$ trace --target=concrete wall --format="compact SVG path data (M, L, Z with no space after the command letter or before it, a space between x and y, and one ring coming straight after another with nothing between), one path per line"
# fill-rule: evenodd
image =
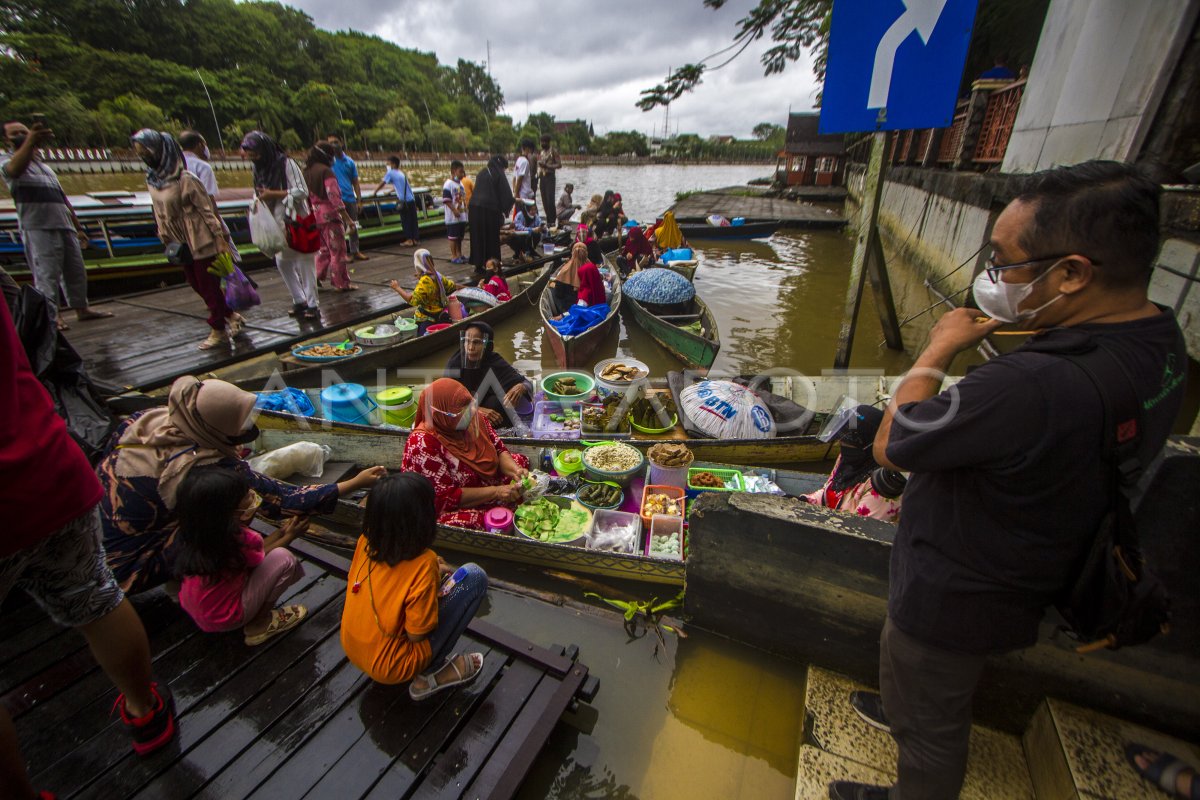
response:
M1004 173L1025 172L1097 158L1131 161L1137 156L1181 52L1200 11L1200 0L1052 0L1044 22L1038 49L1002 168Z

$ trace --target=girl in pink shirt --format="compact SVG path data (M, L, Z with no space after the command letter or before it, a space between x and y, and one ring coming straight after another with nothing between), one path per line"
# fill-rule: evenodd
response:
M265 539L248 527L262 501L239 472L214 466L193 467L178 487L176 507L179 521L175 570L181 579L179 603L205 632L222 632L243 628L247 645L258 645L298 624L308 613L303 605L274 606L284 590L304 574L302 565L286 546L307 528L307 518L290 517L278 531Z

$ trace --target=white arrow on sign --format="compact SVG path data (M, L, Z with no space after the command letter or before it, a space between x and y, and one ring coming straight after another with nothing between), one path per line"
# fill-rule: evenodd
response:
M906 8L899 18L891 25L881 39L876 52L866 108L873 109L886 108L889 96L895 58L899 48L912 32L917 32L923 44L927 43L946 5L949 0L902 0Z

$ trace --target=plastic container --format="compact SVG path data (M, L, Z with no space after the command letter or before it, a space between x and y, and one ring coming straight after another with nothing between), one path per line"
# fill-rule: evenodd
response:
M648 480L649 484L671 486L686 490L687 481L690 465L678 467L666 467L657 465L651 458L649 462L650 467Z
M370 413L377 407L376 402L368 396L366 388L362 384L352 383L334 384L321 391L320 398L323 415L327 420L357 424L369 424Z
M557 540L550 542L544 542L526 534L514 523L514 529L519 537L544 544L577 546L581 547L585 545L587 534L592 525L592 512L570 498L547 494L544 498L564 509L575 507L588 513L588 519L585 523L579 536L571 539Z
M393 387L379 391L375 396L380 412L382 422L405 428L411 428L416 412L416 399L412 387Z
M628 419L630 425L636 430L645 434L656 435L667 433L674 429L678 421L678 415L673 415L670 426L663 427L644 427L633 421L631 413Z
M565 408L559 402L543 401L536 401L534 405L533 419L530 427L531 437L539 439L576 440L580 439L580 432L578 428L570 429L563 422L553 421L550 416L561 414L565 411L571 411L577 414L581 414L581 404L577 402L569 405Z
M616 529L627 528L632 530L632 535L629 539L628 549L618 551L627 553L642 552L643 548L642 535L642 521L639 515L627 512L600 509L594 512L587 538L588 546L592 547L597 536L603 536L611 533Z
M640 390L649 385L649 367L643 362L629 358L612 358L599 361L594 370L595 389L601 400L613 394L625 395L631 389ZM624 381L617 381L607 380L600 377L604 369L612 363L620 363L630 367L634 367L642 371L639 377ZM640 392L637 396L641 396Z
M554 253L556 248L554 242L547 242L542 245L544 255L550 255Z
M541 379L540 387L548 401L555 401L561 404L563 408L569 408L573 404L586 401L592 396L595 384L594 378L586 373L570 371L552 373ZM582 391L567 395L561 395L553 392L553 385L557 380L569 377L575 378L575 385Z
M578 449L568 449L555 452L552 458L552 462L555 472L560 476L570 475L583 469L582 460L582 450ZM580 458L573 463L566 463L562 458L568 453L577 453Z
M356 342L366 347L377 347L390 345L401 341L401 334L399 329L393 325L382 323L381 324L365 326L354 331L354 337Z
M646 537L644 554L648 557L669 560L684 560L685 547L684 518L671 515L654 514L651 520L649 533ZM677 536L679 540L679 553L653 552L652 547L655 536Z
M400 333L398 341L403 341L415 338L417 335L417 323L412 317L406 316L397 316L393 323Z
M731 225L735 227L746 225L745 224L746 221L744 217L734 217L731 221Z
M685 498L686 494L684 489L674 486L647 484L643 490L642 499L639 508L644 525L649 528L653 517L662 514L647 514L645 510L646 501L649 496L655 494L665 495L674 500L681 500ZM686 510L686 500L680 507L678 518L682 521Z
M694 256L693 250L689 248L677 248L664 251L659 259L664 262L679 261L685 261L692 260Z
M439 323L428 326L426 329L426 335L436 333L450 328L453 323Z
M706 492L726 492L743 491L744 486L741 472L737 470L697 467L690 467L687 474L686 495L689 500L693 500L699 495ZM708 472L714 474L726 484L725 488L697 486L693 485L692 480L693 476L701 472Z
M614 510L618 508L623 504L625 495L623 491L619 491L619 495L615 503L604 505L595 505L579 497L577 492L577 501L585 507L594 512L598 510ZM598 484L597 482L584 480L580 482L579 490L583 490L586 486ZM612 486L615 482L607 481L602 484Z
M586 477L595 482L613 481L623 488L628 488L634 477L643 471L645 464L645 455L635 449L639 456L639 460L635 466L626 471L620 472L613 472L593 467L588 464L588 453L598 448L612 446L620 446L631 447L630 445L608 444L596 444L588 447L584 454L583 461Z
M513 523L514 519L513 513L510 509L502 507L496 507L488 510L484 516L484 527L487 532L495 534L504 534L511 533L514 527Z

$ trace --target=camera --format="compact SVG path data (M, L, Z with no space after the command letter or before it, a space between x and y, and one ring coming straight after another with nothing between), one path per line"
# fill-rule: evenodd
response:
M882 467L879 467L872 471L870 478L872 486L879 495L888 499L895 499L901 496L908 482L908 478L900 472Z

